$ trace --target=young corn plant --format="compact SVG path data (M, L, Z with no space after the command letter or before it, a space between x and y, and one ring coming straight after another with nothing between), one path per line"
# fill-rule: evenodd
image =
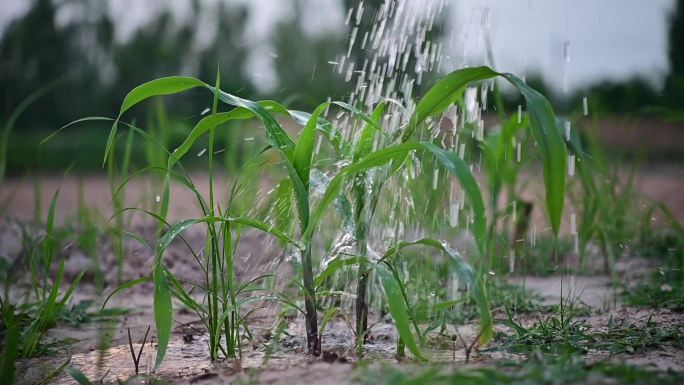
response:
M250 218L234 217L229 215L230 201L226 210L222 211L215 206L213 192L213 140L215 127L232 120L241 120L259 116L267 128L267 134L272 146L288 156L288 161L294 152L293 145L278 122L260 105L219 91L219 77L215 88L196 79L174 77L160 79L144 84L131 91L124 100L119 116L113 125L107 146L106 156L110 156L119 119L123 113L134 105L152 96L169 94L200 86L208 88L214 95L213 113L199 122L180 146L170 154L165 171L164 187L160 213L154 215L160 222L160 227L165 225L169 207L170 183L172 178L178 179L194 192L204 213L204 217L186 220L173 225L160 239L156 246L157 257L153 274L154 286L155 317L159 344L156 365L162 364L171 331L172 317L171 294L176 295L184 304L197 312L205 322L210 334L210 347L212 358L217 358L222 332L226 336L228 345L225 355L234 356L233 346L237 340L240 324L238 308L251 302L268 299L262 296L237 299L240 291L234 280L232 259L236 249L233 243L233 226L247 226L263 231L303 250L303 260L307 260L307 252L299 243L265 223ZM163 253L175 237L190 226L200 223L207 224L207 244L205 249L206 285L208 298L206 307L194 301L173 276L163 266ZM187 152L195 141L208 131L210 138L210 202L206 202L189 180L175 173L171 170ZM307 323L313 332L308 335L317 335L313 296L306 295L308 314L314 314L313 321ZM239 107L227 113L217 112L219 100ZM292 162L288 162L291 171L301 187L301 181L295 172ZM281 106L271 103L281 111L287 111ZM313 353L317 345L313 343L309 345ZM305 221L307 216L303 214L299 218ZM299 211L306 214L306 208Z
M398 172L409 151L425 151L435 157L438 165L455 174L473 207L474 223L471 230L475 238L478 251L483 261L488 252L487 218L480 190L470 172L469 166L454 153L445 151L430 143L412 143L411 139L419 129L426 129L428 119L438 116L455 103L460 100L469 84L499 76L503 77L519 90L527 102L530 130L539 147L542 158L548 215L554 234L558 234L564 201L566 164L567 158L565 144L556 126L555 116L549 102L541 95L512 74L500 74L487 67L477 67L454 71L435 84L418 103L408 123L393 137L383 141L378 124L383 115L385 104L381 103L376 108L371 119L376 124L367 124L361 132L357 145L351 153L340 152L350 164L351 169L367 160L375 168L393 159L389 156L386 161L377 162L373 156L377 153L385 155L379 150L370 154L374 144L381 143L385 150L395 151L394 166L376 174L373 179L363 172L366 168L355 170L352 190L357 255L368 256L367 242L370 226L383 185L392 172ZM368 307L367 297L369 270L362 260L359 267L356 300L356 329L359 351L363 349L367 328ZM494 163L489 171L492 195L492 212L496 210L496 199L503 179L512 175L505 175ZM480 339L483 344L491 338L491 327L484 316ZM491 162L501 163L501 155L485 144L485 150ZM504 140L512 137L514 128L507 129L502 136ZM490 229L495 225L497 214L493 214ZM485 280L484 275L480 274L479 280Z

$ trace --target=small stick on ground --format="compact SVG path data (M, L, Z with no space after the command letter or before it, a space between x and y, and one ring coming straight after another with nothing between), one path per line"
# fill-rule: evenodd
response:
M457 336L461 339L465 353L465 364L469 363L470 356L473 349L484 331L482 328L470 345L466 345L465 339L463 338L458 329L459 328L455 328ZM453 345L453 357L455 360L455 341L452 337Z
M132 336L131 338L130 328L128 328L128 335L129 345L131 353L135 368L136 375L139 374L139 362L146 342L148 334L150 330L151 326L148 326L147 330L145 334L142 342L137 356L137 358L133 347Z
M108 369L105 374L101 377L98 383L100 384L104 384L104 380L107 376L110 373L111 369Z

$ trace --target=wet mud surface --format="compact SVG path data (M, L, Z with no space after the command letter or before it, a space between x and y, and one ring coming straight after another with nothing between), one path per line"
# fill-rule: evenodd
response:
M47 333L47 341L58 341L68 339L69 343L54 350L51 355L19 361L17 367L17 384L36 384L66 362L84 372L92 381L110 384L128 380L132 383L146 383L148 373L174 384L258 383L265 384L355 384L359 361L400 365L413 361L410 357L399 361L396 356L396 333L392 324L374 314L370 341L363 357L357 357L353 335L343 318L332 319L322 338L323 356L316 358L306 354L303 318L289 318L283 331L276 330L278 306L262 303L249 320L252 339L243 343L241 360L228 359L212 362L209 356L208 337L198 317L174 301L174 331L163 364L154 370L156 343L152 302L152 285L148 282L113 297L106 307L130 309L128 313L109 323L84 323L76 327L61 323ZM509 282L541 294L544 305L553 305L570 296L591 310L577 318L599 331L614 322L624 322L638 328L648 322L684 328L684 314L665 309L640 309L624 306L611 284L614 278L600 274L597 269L596 275L586 276L553 275L545 277L510 277ZM292 271L277 243L269 237L248 233L242 239L236 262L237 279L243 281L264 274L278 273L280 277L272 288L273 292L297 290L285 284ZM15 203L10 206L8 215L16 220L0 220L0 259L25 253L21 238L23 232L33 216L33 204L29 193L17 182ZM653 349L626 354L600 350L586 352L587 360L615 360L667 370L684 371L684 349L671 345L663 345ZM456 344L444 335L433 333L427 337L426 355L446 368L464 366L466 358L460 339ZM203 280L203 273L184 244L176 241L164 256L165 265L180 279L195 282ZM154 254L136 241L127 239L123 280L130 280L150 275ZM65 259L65 278L68 283L92 262L74 244L75 234L71 234L59 255ZM617 278L628 287L658 268L646 259L631 259L618 262ZM491 365L503 359L523 359L521 355L500 350L502 342L495 339L486 351L474 352L468 365ZM108 243L103 241L99 253L104 275L105 295L115 288L117 262ZM127 337L130 329L136 353L148 325L153 327L140 359L140 374L136 376ZM104 296L95 294L94 281L86 279L79 287L72 303L89 299L100 305ZM178 219L198 215L191 198L178 195L173 202L182 202L173 215ZM156 226L138 218L131 223L132 231L154 243ZM189 231L183 235L193 249L201 251L204 241L203 231ZM106 185L99 179L84 181L94 196L108 196ZM477 324L459 326L458 332L467 344L477 337ZM506 317L502 309L495 309L496 331L506 335L512 331L501 323ZM70 220L67 213L75 207L65 192L64 205L58 213L60 223ZM528 325L545 316L541 314L519 314L519 321ZM51 384L73 384L73 379L62 373L53 378ZM94 202L106 213L108 202ZM7 198L8 190L3 187L2 195ZM32 229L28 229L38 235L41 229ZM446 334L454 334L456 330L448 329ZM108 341L104 349L101 341ZM19 286L28 284L19 280Z

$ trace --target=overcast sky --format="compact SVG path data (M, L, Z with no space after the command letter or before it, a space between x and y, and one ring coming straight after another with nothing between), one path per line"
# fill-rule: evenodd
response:
M446 24L451 30L448 40L450 57L454 66L482 63L485 50L485 35L490 37L497 69L519 73L540 72L549 83L559 90L563 90L564 78L570 89L602 79L620 80L635 75L644 76L657 83L667 71L667 15L673 6L672 0L450 0L451 8ZM250 45L255 49L248 60L259 76L273 76L268 36L273 25L291 14L291 0L201 0L207 2L230 1L248 4L250 8L259 10L259 17L253 16L248 20ZM116 33L117 39L124 40L163 7L170 7L181 21L190 9L190 0L108 0L108 10L117 19ZM307 32L313 34L323 31L345 31L344 18L346 13L339 0L305 0L312 4L304 7L304 18ZM26 12L30 4L30 0L4 0L0 14L0 33L10 21ZM64 21L71 17L67 11L58 16ZM569 52L569 62L566 58L565 51Z
M569 88L604 78L619 80L635 75L641 75L657 81L668 71L667 52L667 16L675 3L671 0L468 0L453 0L453 20L457 30L457 35L466 39L456 49L475 57L483 51L483 39L478 39L478 33L487 29L482 27L482 13L489 13L489 30L497 68L518 73L538 70L553 85L561 89L563 76L567 74ZM569 63L564 58L566 41L569 45Z

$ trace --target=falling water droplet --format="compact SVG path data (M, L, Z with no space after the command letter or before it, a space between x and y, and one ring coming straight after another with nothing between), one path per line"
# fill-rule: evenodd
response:
M439 177L439 168L436 167L434 170L432 188L434 189L432 190L437 190L438 183Z
M512 214L514 224L516 221L517 223L517 202L515 199L512 204Z
M455 200L450 203L449 212L449 222L452 228L454 228L458 227L459 223L459 204L458 200Z
M345 25L349 25L353 11L353 7L351 8L349 8L345 21Z
M576 214L573 212L571 212L570 217L570 228L571 234L575 234L577 233L576 224Z
M575 172L575 155L568 155L568 176L574 176Z

